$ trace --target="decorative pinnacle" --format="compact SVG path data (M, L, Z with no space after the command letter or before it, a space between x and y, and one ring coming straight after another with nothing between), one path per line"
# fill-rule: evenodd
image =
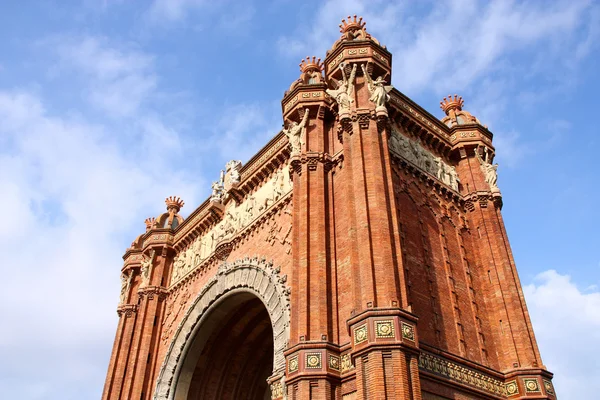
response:
M154 227L155 221L156 219L153 217L149 217L151 218L148 218L144 221L146 226L146 231L148 231Z
M339 25L341 34L342 33L346 33L346 32L364 28L367 22L363 22L363 18L361 16L357 21L357 15L354 15L353 21L350 16L347 17L348 21L347 23L345 19L342 19L342 24Z
M443 100L443 101L440 102L440 106L443 111L448 115L449 111L454 109L461 110L464 103L462 97L455 94L453 99L451 95L448 95L447 99L445 96Z
M299 65L301 72L303 73L311 71L322 71L324 66L323 62L321 62L321 59L314 56L313 55L312 59L312 61L308 55L305 60L304 58Z
M173 208L177 213L183 207L184 203L179 197L171 196L167 198L166 197L165 202L167 206L167 210L169 210Z

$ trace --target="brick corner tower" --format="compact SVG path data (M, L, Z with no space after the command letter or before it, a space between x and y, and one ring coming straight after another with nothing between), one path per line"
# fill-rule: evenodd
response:
M342 20L340 37L322 59L307 56L300 64L301 77L285 92L282 104L284 128L245 164L232 159L212 186L212 195L184 220L178 213L184 203L177 197L167 197L167 214L146 220L146 232L138 237L124 255L119 322L102 399L178 400L197 399L329 399L333 400L376 399L423 400L456 399L556 399L551 375L542 364L501 215L502 196L498 187L492 133L464 108L461 96L446 96L440 104L446 116L440 121L391 86L392 54L365 30L365 21L355 16Z

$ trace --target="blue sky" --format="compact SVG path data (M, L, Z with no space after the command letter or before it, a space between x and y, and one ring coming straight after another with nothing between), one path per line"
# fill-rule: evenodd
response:
M463 95L466 108L494 132L500 185L504 198L503 214L545 364L556 374L555 383L560 399L594 398L600 389L598 359L600 355L600 248L598 195L597 134L600 4L590 1L521 2L501 1L398 2L382 1L246 1L158 0L152 1L6 1L0 8L0 181L4 226L0 238L6 249L0 267L4 282L0 303L3 326L0 335L0 392L9 399L99 399L115 332L121 255L144 227L143 220L164 211L164 197L177 194L185 200L184 217L208 195L209 185L229 159L246 160L281 128L280 100L286 87L299 76L298 63L306 55L322 56L339 36L338 23L347 14L363 15L368 30L393 52L393 85L437 117L443 117L438 102L449 93Z

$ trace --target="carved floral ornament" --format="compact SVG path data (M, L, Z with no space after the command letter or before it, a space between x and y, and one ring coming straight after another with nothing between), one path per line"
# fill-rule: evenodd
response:
M231 240L244 230L251 225L276 203L283 198L291 191L292 187L289 175L289 168L286 166L276 172L272 178L264 183L259 189L252 193L241 203L230 202L225 206L223 219L208 231L194 240L185 250L180 252L174 259L173 270L171 278L171 285L176 283L193 270L214 254L220 244ZM220 194L220 199L224 196Z
M290 312L290 290L286 284L287 276L280 274L280 269L264 259L252 258L247 258L231 263L223 263L213 278L205 285L192 303L183 317L172 340L159 373L155 393L153 399L158 400L173 399L173 383L177 381L178 368L186 356L184 352L189 341L194 339L194 334L201 325L211 306L220 299L235 291L243 290L255 294L264 304L269 314L273 330L274 351L273 370L273 375L282 374L285 369L285 358L283 353L286 347L289 336ZM284 392L286 387L281 387Z

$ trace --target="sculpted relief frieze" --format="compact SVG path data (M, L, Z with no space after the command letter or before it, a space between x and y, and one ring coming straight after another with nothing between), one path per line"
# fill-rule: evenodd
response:
M459 178L454 166L449 165L440 157L436 156L418 142L414 140L410 139L399 132L397 127L393 125L389 143L389 149L395 155L404 159L418 168L423 171L434 176L440 181L454 190L458 191Z
M222 220L206 233L196 239L188 246L186 250L181 252L175 257L172 276L170 284L172 285L176 283L206 260L212 255L219 244L233 238L249 226L274 204L287 195L292 188L289 172L289 168L286 166L277 172L257 190L246 197L244 201L238 204L231 200L226 203ZM219 200L227 196L219 193Z

